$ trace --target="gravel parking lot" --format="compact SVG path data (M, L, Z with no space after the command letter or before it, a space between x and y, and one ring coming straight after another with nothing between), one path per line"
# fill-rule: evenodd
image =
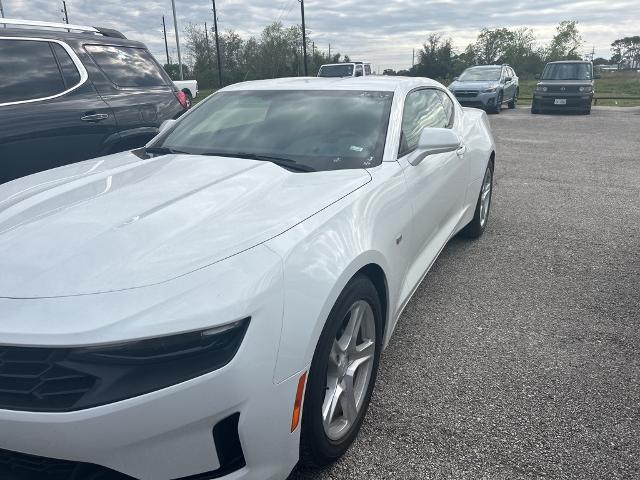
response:
M408 306L383 357L372 404L358 440L342 460L321 472L295 471L290 480L387 479L510 479L518 478L593 479L640 478L640 109L594 108L591 116L531 115L528 109L506 110L490 117L498 147L494 198L488 230L479 242L452 239Z

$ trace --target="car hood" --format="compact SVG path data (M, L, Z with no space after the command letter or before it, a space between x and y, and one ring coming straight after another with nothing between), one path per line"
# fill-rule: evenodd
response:
M246 250L287 230L370 181L371 177L366 170L342 170L307 173L294 173L268 162L229 158L183 155L167 155L143 161L129 152L59 168L0 185L0 297L19 298L56 297L106 292L152 285L178 277Z
M457 90L455 89L463 90L467 89L472 90L481 90L485 89L492 88L499 86L499 82L495 81L455 81L450 84L448 88L452 90Z

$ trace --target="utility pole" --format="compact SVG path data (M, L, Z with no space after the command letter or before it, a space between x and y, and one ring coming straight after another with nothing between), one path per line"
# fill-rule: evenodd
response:
M1 18L5 18L4 9L3 10L2 0L0 0L0 16Z
M415 47L412 52L412 67L416 66L415 65Z
M220 51L219 38L217 20L217 16L215 0L212 0L214 23L216 50L217 59L218 73L219 87L223 88L222 73L221 56Z
M303 56L304 66L304 76L308 76L307 56L306 39L305 11L304 8L304 0L299 0L301 5L302 29Z
M178 59L180 76L180 80L184 80L183 67L182 63L180 45L178 27L176 12L175 5L175 0L170 0L172 1L172 5L174 24L175 33Z
M167 65L171 65L169 54L168 44L165 20L165 16L163 14L162 18L164 37L165 49L166 51Z

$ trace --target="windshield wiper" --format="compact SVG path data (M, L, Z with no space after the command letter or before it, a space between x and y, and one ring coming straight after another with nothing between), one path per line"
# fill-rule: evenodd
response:
M307 165L298 163L297 161L291 158L259 154L247 152L205 152L199 154L203 155L239 158L262 161L267 161L287 169L303 172L313 172L317 170Z
M179 154L192 154L189 152L182 151L168 147L158 147L150 146L152 147L147 147L143 149L146 154L156 155Z

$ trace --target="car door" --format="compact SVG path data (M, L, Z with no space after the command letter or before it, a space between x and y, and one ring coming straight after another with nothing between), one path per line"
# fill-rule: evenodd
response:
M425 88L411 91L406 97L403 114L401 137L398 155L398 160L404 171L409 193L413 215L412 264L409 269L402 296L408 297L454 231L462 215L469 173L469 169L464 154L466 148L464 144L458 151L431 155L416 165L411 165L409 161L412 153L416 151L419 139L423 130L430 127L451 128L459 134L460 128L453 102L446 92L433 88Z
M177 88L148 51L143 48L118 45L87 44L83 47L98 67L101 74L94 79L94 84L103 98L114 111L121 140L120 151L141 146L157 134L159 125L165 120L176 118L184 111L174 92Z
M516 87L515 86L515 75L510 67L504 68L504 72L505 78L510 78L510 80L505 82L505 91L504 98L505 100L509 99L509 100L513 98L515 94Z
M49 39L26 39L19 37L0 37L0 183L41 171L101 155L103 146L107 139L116 134L115 118L107 104L102 100L88 80L86 71L72 49L63 42Z

